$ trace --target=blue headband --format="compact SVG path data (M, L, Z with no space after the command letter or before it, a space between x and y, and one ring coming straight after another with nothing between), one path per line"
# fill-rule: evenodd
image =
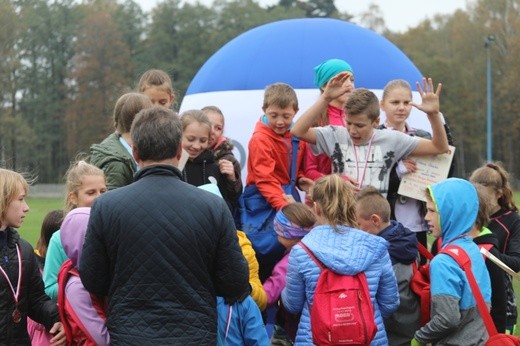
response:
M280 209L277 213L273 222L275 232L280 236L287 239L303 238L313 227L303 227L296 224L290 221Z
M330 59L314 67L314 71L315 75L314 80L314 84L319 88L326 84L331 78L342 72L349 72L353 74L353 70L351 66L345 61L340 59Z

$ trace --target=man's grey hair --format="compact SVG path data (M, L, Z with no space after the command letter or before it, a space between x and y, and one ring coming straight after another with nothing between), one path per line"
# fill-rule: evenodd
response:
M140 160L145 161L160 161L177 157L182 140L182 129L181 122L177 114L171 110L158 106L151 108L141 110L136 116L132 124L131 131L131 136L136 153Z

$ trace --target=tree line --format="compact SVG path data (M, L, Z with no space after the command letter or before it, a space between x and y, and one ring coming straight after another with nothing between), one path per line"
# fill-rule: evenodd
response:
M280 0L277 4L263 7L253 0L215 0L211 6L184 3L179 0L163 0L147 13L133 0L7 0L0 3L0 165L36 174L40 183L60 182L70 162L81 152L88 152L89 145L100 141L113 130L111 115L115 101L123 93L133 89L140 75L149 68L157 68L167 71L173 79L179 105L192 78L207 59L228 41L251 28L276 20L307 17L329 17L352 21L352 15L338 11L333 0ZM486 57L485 38L492 34L494 38L488 47L492 69L493 103L493 158L504 162L507 169L515 175L520 171L520 151L515 150L519 135L520 120L516 113L520 102L517 88L520 42L520 0L475 0L453 14L433 17L400 34L387 29L379 7L372 5L361 17L359 24L382 34L399 47L424 74L442 82L441 108L452 130L457 148L457 175L464 177L486 159Z

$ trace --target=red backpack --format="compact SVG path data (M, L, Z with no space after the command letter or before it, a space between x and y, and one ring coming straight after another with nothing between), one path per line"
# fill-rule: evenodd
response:
M414 263L413 266L413 272L410 284L411 291L420 297L420 301L421 323L421 327L428 323L431 318L431 303L430 280L430 264L428 263L421 265ZM430 261L433 259L433 254L428 251L426 247L420 243L418 243L418 249L421 255ZM491 244L478 244L479 248L484 248L489 251L493 245ZM438 238L439 240L437 245L439 249L442 244L442 238Z
M309 306L311 326L313 341L316 345L369 345L375 336L377 329L374 317L374 311L366 278L363 272L352 276L335 273L318 260L307 246L300 242L299 244L320 268L321 270L314 294L313 307Z
M79 277L79 273L70 260L70 258L63 263L58 275L58 307L61 321L63 325L67 340L67 345L74 345L95 346L96 342L92 338L86 329L83 323L75 313L71 306L69 301L65 294L65 289L67 282L71 276ZM92 303L97 312L102 319L106 320L106 305L103 299L91 294Z
M430 284L430 276L429 263L422 265L418 265L417 263L413 263L413 273L410 282L410 288L420 299L421 327L428 323L431 317L430 310L431 299ZM418 243L418 249L421 255L430 261L434 256L420 243Z

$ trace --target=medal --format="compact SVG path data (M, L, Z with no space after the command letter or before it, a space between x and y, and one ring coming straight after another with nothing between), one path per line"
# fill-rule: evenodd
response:
M357 152L356 145L353 144L354 153L355 157L357 176L356 177L358 183L358 187L360 190L363 186L363 184L369 160L371 151L372 143L375 136L375 131L372 135L368 144L368 147L365 159L365 163L362 174L361 178L360 180L359 164Z
M20 323L21 321L21 315L20 311L17 306L16 306L12 314L12 318L14 323Z
M20 249L18 244L16 244L17 253L18 257L18 280L16 290L13 286L9 277L4 269L0 265L0 271L3 275L9 285L14 297L15 308L11 314L13 322L17 324L20 323L22 318L20 310L18 308L18 302L20 293L20 289L22 277L22 261ZM7 262L7 255L6 257L6 264Z

